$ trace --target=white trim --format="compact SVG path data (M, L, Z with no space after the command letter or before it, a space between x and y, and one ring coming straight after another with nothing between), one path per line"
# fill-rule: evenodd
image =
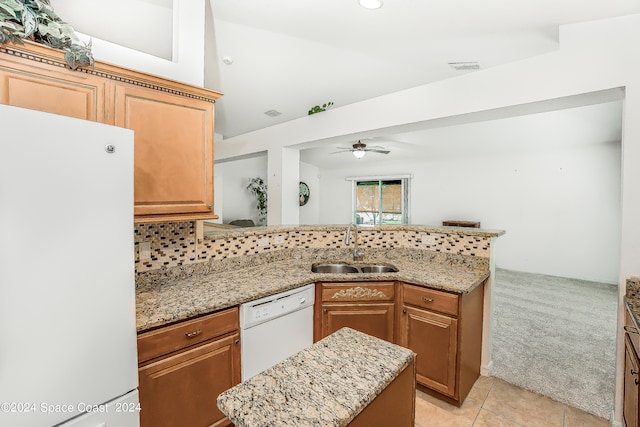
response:
M491 376L491 372L493 367L493 361L491 360L488 365L482 365L480 370L480 374L483 376Z
M345 180L350 181L382 180L407 179L411 179L414 177L413 174L400 174L398 175L384 175L362 176L355 176L345 177Z

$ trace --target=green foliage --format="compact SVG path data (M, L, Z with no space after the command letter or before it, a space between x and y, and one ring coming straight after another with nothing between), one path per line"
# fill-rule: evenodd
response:
M266 220L267 212L267 185L262 178L258 177L254 178L251 178L247 189L256 196L258 202L257 205L257 210L258 208L260 222L264 222Z
M80 66L92 66L94 61L91 51L91 44L80 44L73 28L59 17L54 11L49 0L0 0L0 45L10 42L19 44L23 44L23 39L29 40L49 46L53 48L65 50L65 59L71 68L75 69Z
M308 111L308 115L317 114L315 113L323 112L327 109L333 106L333 101L332 103L331 101L326 103L321 106L317 105L313 107Z

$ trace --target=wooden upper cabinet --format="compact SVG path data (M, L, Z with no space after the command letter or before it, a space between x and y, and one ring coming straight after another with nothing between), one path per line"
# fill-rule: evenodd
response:
M136 222L159 222L215 218L213 200L214 101L222 95L210 90L99 62L92 67L71 71L64 61L64 52L28 42L23 45L0 45L0 103L129 128L135 131L135 183L134 193Z
M135 215L144 215L194 213L212 213L213 205L213 155L214 103L161 92L151 89L119 84L115 89L115 125L131 129L135 131Z
M25 60L16 56L4 55L0 57L0 103L13 106L93 121L104 122L104 104L106 87L108 82L93 75L71 71L51 64Z

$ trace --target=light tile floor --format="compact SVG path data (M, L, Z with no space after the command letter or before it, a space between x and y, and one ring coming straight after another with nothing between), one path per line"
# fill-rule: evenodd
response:
M513 385L496 378L486 377L480 377L460 408L448 404L417 390L415 417L415 427L560 427L610 427L609 421L592 415L548 398Z

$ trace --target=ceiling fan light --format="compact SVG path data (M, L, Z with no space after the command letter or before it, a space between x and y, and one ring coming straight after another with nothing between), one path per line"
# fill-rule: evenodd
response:
M381 7L382 7L382 0L359 0L359 4L363 7L369 9L377 9Z
M362 150L353 150L352 153L356 159L360 159L364 157L366 153L366 151Z

